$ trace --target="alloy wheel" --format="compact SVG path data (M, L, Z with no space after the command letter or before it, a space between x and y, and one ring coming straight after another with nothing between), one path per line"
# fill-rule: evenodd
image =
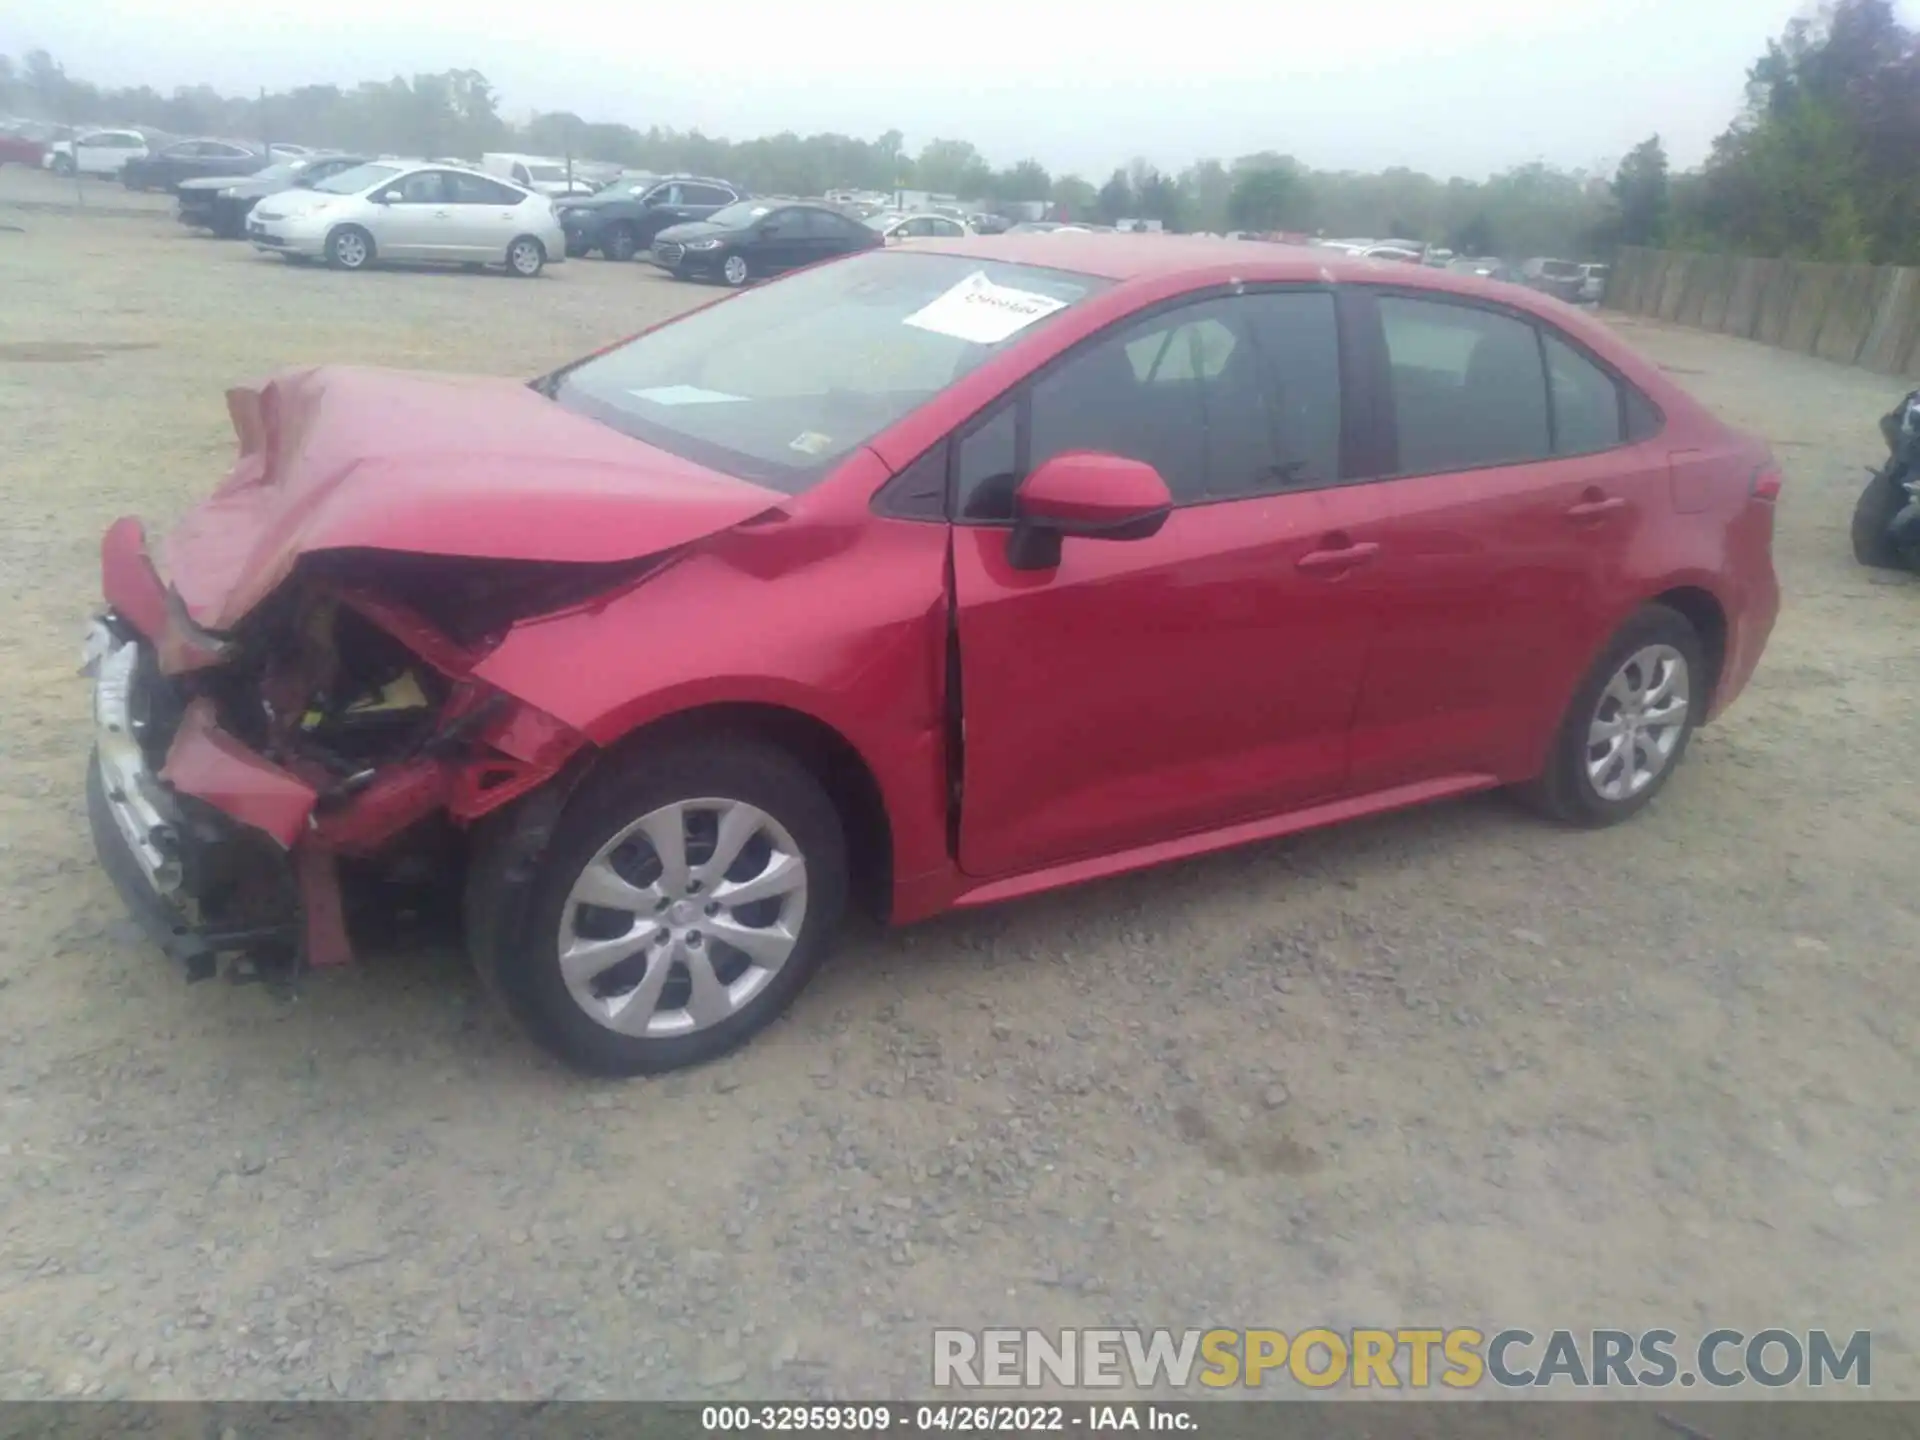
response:
M744 801L703 797L660 806L618 831L580 871L563 906L556 946L561 977L574 1002L598 1024L623 1035L660 1039L706 1030L736 1014L762 992L791 957L805 921L808 896L807 862L788 831L768 813Z
M343 268L356 269L364 265L368 257L366 243L356 232L348 231L341 234L334 240L334 258Z
M1685 655L1669 644L1650 644L1627 656L1603 689L1588 728L1585 768L1589 780L1600 799L1617 802L1633 798L1654 782L1666 770L1685 731L1690 705L1689 672Z
M543 256L537 242L522 239L512 246L509 253L509 263L515 272L524 277L530 277L537 274L543 265Z
M728 284L736 286L743 285L749 277L749 267L745 258L738 255L731 255L724 261L723 274Z

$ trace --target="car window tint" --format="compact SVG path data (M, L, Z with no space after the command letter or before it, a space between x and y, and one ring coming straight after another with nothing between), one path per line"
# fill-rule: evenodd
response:
M958 515L968 519L1001 520L1012 518L1012 493L1018 479L1016 407L1008 403L961 438L956 455L956 490Z
M481 176L452 173L445 176L452 203L485 205L517 206L525 197L522 192Z
M1304 488L1332 483L1339 478L1342 407L1337 314L1333 295L1323 291L1256 293L1239 302L1264 372L1280 465L1267 489Z
M730 193L716 187L701 185L687 185L682 187L683 202L691 205L708 206L720 206L730 203L734 197Z
M1622 407L1619 389L1610 376L1562 341L1548 334L1544 338L1553 410L1557 454L1585 454L1613 447L1622 442Z
M434 171L423 171L408 175L399 184L402 203L417 204L444 203L446 195L442 172Z
M1243 330L1247 312L1243 298L1222 298L1185 306L1139 321L1088 347L1032 386L1027 471L1060 453L1081 449L1123 455L1155 466L1177 502L1247 495L1271 487L1277 468L1263 369Z
M1399 445L1399 472L1427 473L1512 463L1550 455L1546 376L1535 331L1531 324L1478 307L1388 295L1380 297L1379 310L1384 332Z
M650 206L673 205L683 203L683 188L677 184L666 184L656 188L649 196L645 203Z

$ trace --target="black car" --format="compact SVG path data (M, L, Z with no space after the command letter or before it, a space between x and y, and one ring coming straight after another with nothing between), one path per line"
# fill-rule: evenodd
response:
M882 236L869 226L825 205L750 199L722 209L705 220L677 225L662 231L654 241L651 259L678 278L719 279L737 288L752 279L885 244Z
M556 202L570 256L581 256L597 250L608 260L625 261L647 250L661 230L689 221L702 219L746 197L747 191L726 181L707 177L677 175L618 180L591 196Z
M310 188L318 181L339 172L368 162L369 156L318 154L295 159L280 160L244 178L218 177L182 181L177 188L179 221L187 226L209 230L223 238L243 238L246 217L259 200L286 190Z
M211 177L242 177L251 175L267 167L272 159L264 149L234 142L206 139L181 141L127 162L121 172L123 183L130 190L173 190L186 180Z

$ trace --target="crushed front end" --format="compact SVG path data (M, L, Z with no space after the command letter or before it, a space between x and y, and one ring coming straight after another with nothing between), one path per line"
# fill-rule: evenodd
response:
M463 634L366 579L393 571L396 589L463 598L458 575L407 576L403 562L357 566L353 557L306 564L230 632L216 635L198 627L152 565L138 522L122 521L109 531L102 550L106 610L89 632L83 661L94 680L94 752L87 781L89 818L102 863L130 908L191 979L207 978L229 960L236 972L283 976L300 967L344 964L352 956L340 883L343 862L399 874L440 865L465 826L545 783L586 744L583 737L537 709L474 680L471 668L505 623L492 618L493 635ZM535 609L561 596L549 577L520 574L478 588Z

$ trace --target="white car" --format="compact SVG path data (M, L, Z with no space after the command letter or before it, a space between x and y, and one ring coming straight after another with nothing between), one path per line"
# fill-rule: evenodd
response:
M373 162L339 172L306 189L280 193L259 202L248 217L247 236L258 249L297 259L323 259L340 270L361 270L379 262L503 265L513 275L530 278L565 258L565 236L551 199L495 177L464 168L415 162Z
M941 214L921 213L892 217L883 225L872 227L879 229L886 243L893 244L907 239L924 237L963 238L970 234L963 222Z
M48 146L41 163L44 167L64 175L117 176L129 160L145 158L149 152L147 141L140 132L129 130L100 129L80 131L71 141L60 141Z
M1601 263L1587 263L1582 266L1583 274L1580 296L1581 303L1598 304L1604 297L1611 266Z

